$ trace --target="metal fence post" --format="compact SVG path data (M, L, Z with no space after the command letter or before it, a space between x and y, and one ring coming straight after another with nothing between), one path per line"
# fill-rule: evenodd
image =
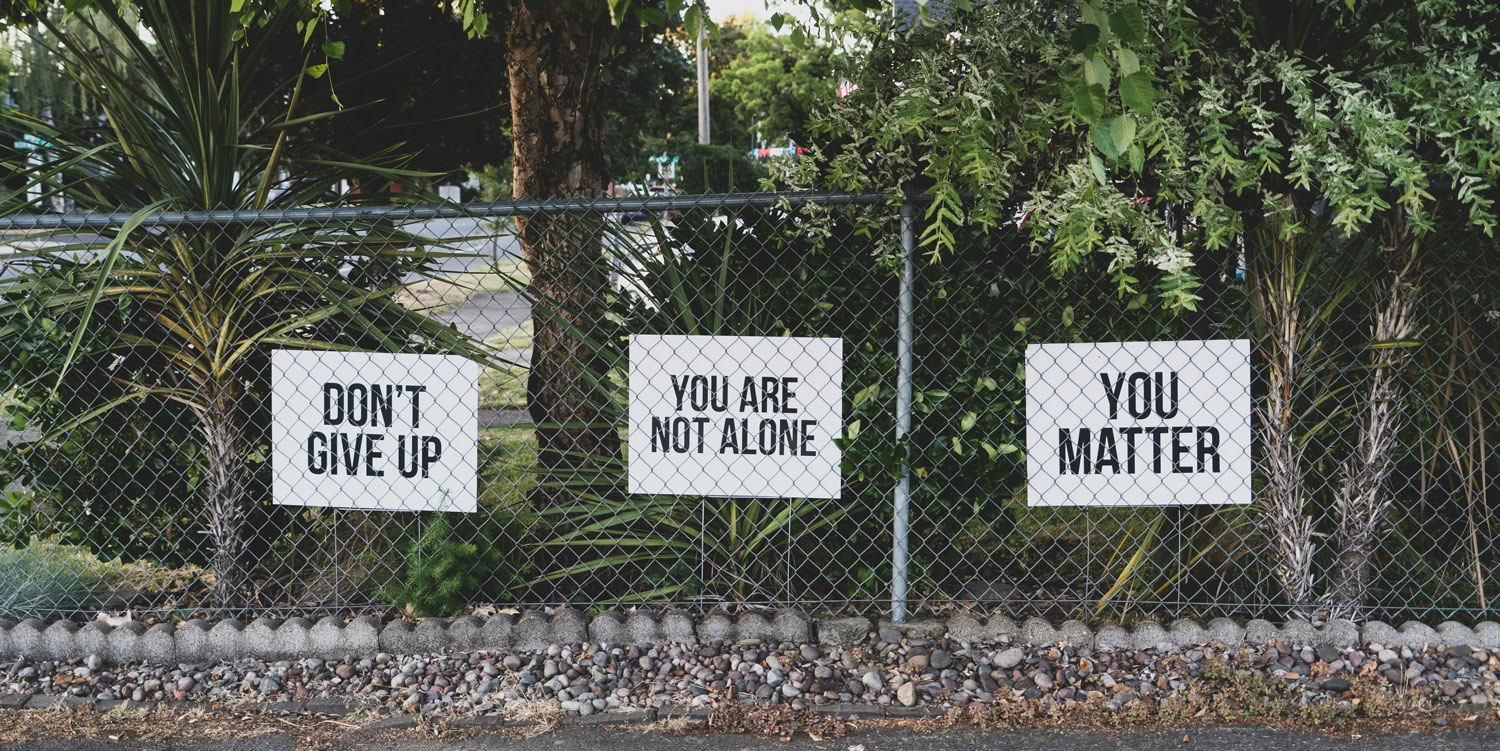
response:
M896 440L900 443L907 435L911 428L914 261L914 222L912 205L902 205L900 213L903 262L899 293L898 332L898 376L896 400ZM902 461L894 496L892 599L892 620L898 624L906 621L908 543L910 488L909 449Z

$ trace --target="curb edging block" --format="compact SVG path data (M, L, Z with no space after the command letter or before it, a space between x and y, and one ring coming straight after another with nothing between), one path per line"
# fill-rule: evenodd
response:
M1021 626L1019 636L1020 643L1035 645L1045 645L1056 644L1058 640L1058 635L1057 631L1050 622L1039 617L1033 617L1027 619Z
M1110 624L1101 627L1095 636L1095 648L1102 651L1113 651L1133 649L1133 638L1129 631L1122 626L1114 624Z
M733 636L734 640L739 641L755 640L760 641L773 641L773 636L770 621L762 614L758 612L744 612L734 622Z
M510 636L513 648L518 651L530 651L546 649L552 642L548 620L543 612L538 610L527 610L522 612L520 616L512 627Z
M682 611L669 611L662 616L660 623L660 633L663 639L670 643L680 643L686 645L697 645L696 633L692 617Z
M1085 648L1093 648L1095 644L1095 636L1092 630L1080 620L1074 619L1065 622L1056 630L1060 642L1076 647Z
M150 662L170 665L177 662L176 639L176 628L169 623L157 623L149 628L138 641L139 659Z
M1403 637L1394 627L1382 621L1372 620L1366 622L1360 632L1360 643L1365 644L1378 644L1385 647L1402 645Z
M1360 641L1360 631L1358 626L1350 620L1338 619L1324 624L1320 631L1320 641L1317 646L1328 646L1340 649L1346 649L1355 645Z
M276 632L281 623L279 619L267 617L259 617L246 626L241 634L240 645L243 654L264 655L270 657L274 657L280 654L279 643Z
M735 630L734 624L724 612L712 612L700 619L696 629L697 636L700 643L707 644L718 642L729 642L733 641Z
M1156 649L1166 645L1171 645L1171 638L1167 630L1155 621L1148 620L1138 623L1132 634L1132 647L1139 650Z
M1225 617L1219 617L1211 620L1206 628L1209 639L1216 643L1232 648L1238 648L1245 640L1245 629L1241 627L1232 619Z
M142 652L142 640L146 631L145 626L139 622L131 621L112 630L108 636L108 653L103 657L106 662L117 664L140 660Z
M513 615L507 613L490 615L486 621L484 628L484 636L485 642L491 649L502 650L511 649L513 628L515 620Z
M209 630L203 653L205 658L220 661L230 661L238 659L247 652L244 637L244 626L236 619L231 618L217 622Z
M1168 628L1168 640L1179 646L1210 643L1210 634L1194 620L1186 618L1180 618L1173 621Z
M821 619L816 622L816 633L817 639L820 644L831 646L852 646L863 642L867 637L871 629L871 623L868 618L860 617L845 617L847 618Z
M1489 650L1500 649L1500 623L1486 621L1478 624L1473 628L1480 647Z
M561 644L579 644L588 641L587 618L581 610L570 607L558 609L551 618L549 625L552 643Z
M411 631L411 644L408 651L426 653L438 653L450 647L450 638L448 632L449 619L445 618L429 617L420 619Z
M984 627L978 619L968 613L961 613L948 617L946 636L950 640L969 645L983 643L984 639Z
M42 635L46 627L45 623L37 619L28 618L15 625L10 631L10 640L14 653L19 656L39 655L42 641Z
M380 631L380 622L377 617L369 615L357 617L343 626L341 637L343 653L337 657L369 655L380 651L379 635Z
M658 621L647 611L638 609L632 612L625 618L621 628L624 633L623 642L633 646L643 646L657 643L662 640Z
M1445 621L1437 627L1438 640L1440 645L1449 647L1462 645L1473 648L1477 647L1478 638L1476 633L1466 625L1453 621Z
M1414 649L1420 649L1431 645L1435 646L1438 640L1438 635L1431 627L1416 621L1407 621L1398 629L1404 641L1402 645Z
M1245 643L1255 646L1267 646L1282 637L1279 629L1268 621L1263 619L1252 619L1245 626L1243 639Z
M316 621L307 634L308 652L310 656L328 659L339 659L343 654L343 625L341 620L334 616L324 616ZM183 645L179 641L179 650Z
M606 647L623 646L629 641L630 632L626 629L622 619L617 611L610 610L597 613L591 620L588 628L590 641Z
M106 658L109 652L109 635L112 629L106 622L95 620L86 624L74 634L75 645L79 656L86 657L93 655L97 656L102 660Z
M179 660L189 663L197 663L211 659L209 646L211 626L207 621L195 618L179 624L174 633L175 650ZM80 637L80 644L84 641Z
M812 631L810 618L800 610L790 609L781 609L776 612L771 621L771 630L776 640L781 642L804 643L811 641Z
M1288 618L1285 623L1281 626L1279 639L1287 643L1295 649L1307 646L1317 646L1320 641L1320 632L1309 622L1300 618Z
M69 620L56 620L42 632L40 639L40 650L45 659L60 661L66 661L72 659L77 649L75 635L79 628L77 624Z
M449 644L451 649L465 652L484 651L490 647L485 643L484 632L484 620L476 616L469 615L458 617L448 624L447 633Z
M14 620L7 618L0 618L0 657L7 658L17 656L12 646L10 632L17 625Z
M413 623L403 620L396 620L384 625L379 634L378 641L380 650L395 655L409 653L414 642L412 637Z
M273 653L280 659L295 659L306 656L310 646L310 631L314 624L305 617L296 617L285 621L278 626L274 635L275 645Z

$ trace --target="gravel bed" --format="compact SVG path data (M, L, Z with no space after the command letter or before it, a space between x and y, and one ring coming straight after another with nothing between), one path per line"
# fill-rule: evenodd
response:
M946 640L910 638L897 643L878 641L841 649L807 644L757 642L707 646L611 647L589 644L553 646L544 651L391 655L383 653L341 660L243 661L215 664L105 666L97 656L69 662L17 660L3 670L0 695L39 694L140 702L174 700L283 702L328 698L359 700L381 715L418 713L498 715L540 701L555 701L562 712L580 715L668 707L710 707L732 702L789 705L792 710L841 705L935 707L1031 702L1042 707L1088 703L1115 713L1176 698L1196 701L1223 692L1302 704L1346 704L1382 694L1484 712L1500 710L1500 654L1462 647L1416 650L1371 644L1361 648L1301 647L1285 644L1230 649L1208 646L1163 650L1097 650L1070 647L970 646Z

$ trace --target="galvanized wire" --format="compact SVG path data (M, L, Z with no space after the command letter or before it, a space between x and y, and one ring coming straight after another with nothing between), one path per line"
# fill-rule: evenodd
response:
M1304 284L1299 306L1319 322L1293 400L1292 438L1303 456L1297 509L1310 529L1310 594L1292 602L1276 569L1286 561L1266 512L1267 317L1254 304L1245 249L1199 265L1203 299L1195 312L1163 312L1149 285L1123 295L1100 266L1055 276L1046 250L1012 228L970 230L951 253L920 257L921 206L900 214L883 194L749 194L423 206L368 205L287 210L0 216L0 301L10 312L0 344L8 419L0 461L6 493L0 567L0 611L11 617L130 611L145 619L205 612L287 616L534 605L711 609L790 605L820 612L976 611L1099 619L1231 615L1345 615L1327 595L1340 565L1338 494L1378 393L1383 457L1379 502L1361 615L1442 619L1494 614L1497 533L1491 504L1499 488L1494 280L1483 275L1415 281L1417 334L1400 358L1385 354L1373 328L1390 276L1377 257L1332 259ZM1108 507L1086 496L1061 509L1032 505L1027 497L1025 447L1025 348L1039 343L1251 339L1255 420L1253 506ZM625 337L640 333L840 337L844 352L843 496L830 502L629 495L624 482ZM270 354L318 336L367 352L401 347L437 354L480 343L477 513L441 513L439 498L400 498L395 512L274 504L268 451ZM330 278L364 301L385 299L436 324L407 331L359 302L259 343L233 375L229 426L205 426L203 411L171 396L193 351L153 347L176 336L173 317L210 305L265 321L301 320L331 298ZM285 283L262 296L209 300L212 275L248 272L214 265L215 254L252 243L267 249ZM244 579L225 586L224 531L215 532L213 464L229 452L243 465L243 519L233 560ZM103 295L85 331L77 291L102 272L114 284L136 283L160 270L142 263L144 242L202 253L151 291ZM570 391L593 400L564 415L530 397ZM582 343L589 356L559 361L540 352ZM133 229L109 270L110 242L128 225ZM562 268L541 255L586 259Z

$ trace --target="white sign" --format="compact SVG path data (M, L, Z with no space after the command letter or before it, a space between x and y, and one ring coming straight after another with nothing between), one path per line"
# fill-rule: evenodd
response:
M631 335L630 343L628 462L629 493L769 498L836 498L841 495L840 450L834 441L842 435L842 339L833 338Z
M1151 506L1252 503L1249 340L1220 340L1029 345L1025 356L1028 504L1034 506Z
M394 511L476 511L477 401L478 364L456 356L277 350L272 353L272 423L273 501L282 505Z

